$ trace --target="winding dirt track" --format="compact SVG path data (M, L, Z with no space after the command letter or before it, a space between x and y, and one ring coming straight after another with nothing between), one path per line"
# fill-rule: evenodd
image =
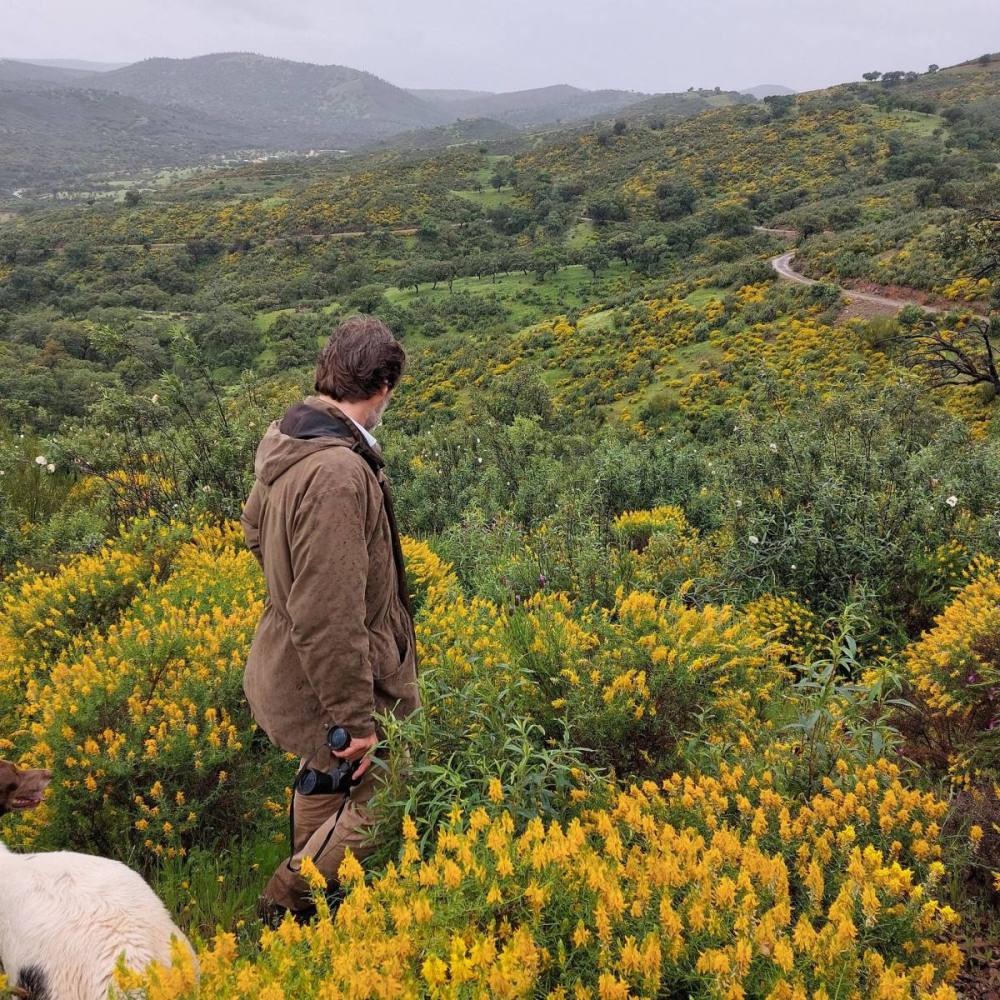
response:
M858 301L896 312L908 305L913 304L928 312L937 313L944 312L941 308L925 304L916 299L897 299L866 292L858 291L838 286L847 301ZM770 259L770 264L781 279L804 285L814 285L820 283L815 280L807 277L794 270L791 265L796 252L792 250L776 256Z

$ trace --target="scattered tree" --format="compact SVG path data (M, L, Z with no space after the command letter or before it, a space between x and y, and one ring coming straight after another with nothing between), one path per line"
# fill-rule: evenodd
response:
M610 261L609 252L601 243L595 242L583 248L579 256L579 261L592 273L594 280L598 278L600 271L607 267Z
M933 387L989 385L993 394L1000 395L1000 374L997 367L1000 354L1000 316L966 318L960 323L951 323L945 318L928 314L912 306L900 313L900 331L893 339L902 350L904 361L912 367L925 373Z
M556 272L563 263L563 255L558 247L551 245L544 245L535 249L531 256L532 262L532 269L535 273L539 282L543 282L546 274L550 272Z

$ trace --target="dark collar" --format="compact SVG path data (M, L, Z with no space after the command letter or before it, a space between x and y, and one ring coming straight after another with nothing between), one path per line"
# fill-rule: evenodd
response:
M315 403L302 402L292 405L280 420L278 427L281 432L298 439L310 439L322 437L334 437L353 442L351 446L372 468L377 473L385 464L384 458L371 448L354 423L336 407L318 398Z

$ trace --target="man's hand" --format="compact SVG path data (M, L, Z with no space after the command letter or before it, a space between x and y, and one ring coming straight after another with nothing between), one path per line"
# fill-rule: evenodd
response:
M359 780L367 771L371 764L371 757L366 755L378 744L377 734L373 733L365 737L354 737L344 751L330 751L339 759L354 761L364 758L354 773L354 779Z

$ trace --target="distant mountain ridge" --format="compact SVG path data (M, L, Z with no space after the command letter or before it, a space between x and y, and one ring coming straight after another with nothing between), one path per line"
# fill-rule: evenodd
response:
M583 119L591 116L610 113L633 104L649 95L634 91L612 90L590 91L564 84L540 88L449 101L446 108L463 118L489 118L524 127L528 126Z
M795 94L796 91L783 85L777 84L762 84L739 91L742 93L751 95L760 100L770 96L789 96Z
M7 88L0 82L0 190L31 186L40 189L59 189L70 184L82 186L94 171L138 170L152 163L162 166L181 166L238 149L245 143L242 131L190 108L179 109L161 106L130 97L77 87Z
M414 96L431 103L447 104L459 101L495 96L495 92L489 91L458 89L417 89L409 88L407 92Z
M10 88L27 89L40 86L78 86L81 80L90 78L93 74L87 71L53 66L45 66L18 60L0 59L0 88Z
M358 149L402 135L401 148L508 137L512 130L582 121L616 112L649 95L619 90L590 91L564 84L509 93L441 89L405 90L371 73L340 65L318 65L244 52L223 52L183 59L156 57L108 69L82 60L0 60L0 140L0 189L56 184L61 177L78 182L90 173L176 164L179 153L193 162L228 152L288 153L297 151Z
M90 78L87 86L116 92L160 104L189 107L258 133L260 145L269 144L284 148L307 147L335 148L356 145L369 139L409 129L445 124L449 117L418 98L372 74L342 66L322 66L248 53L220 53L186 59L152 58Z
M91 72L102 72L121 68L131 64L127 62L102 62L90 60L72 59L23 59L22 62L29 63L34 65L61 68Z
M79 187L87 176L200 161L226 154L245 156L327 150L354 150L384 143L399 135L398 148L434 147L459 142L507 139L523 129L598 121L660 101L670 117L688 115L732 99L713 95L651 95L629 90L588 90L564 84L505 93L450 89L406 90L368 72L344 66L304 63L247 52L222 52L188 58L155 57L109 69L81 60L0 60L0 190L58 185L62 179Z
M487 118L476 118L472 119L462 119L450 124L401 133L388 137L370 145L367 149L422 150L432 150L454 145L470 143L495 142L511 139L515 139L523 134L519 129L506 123Z

